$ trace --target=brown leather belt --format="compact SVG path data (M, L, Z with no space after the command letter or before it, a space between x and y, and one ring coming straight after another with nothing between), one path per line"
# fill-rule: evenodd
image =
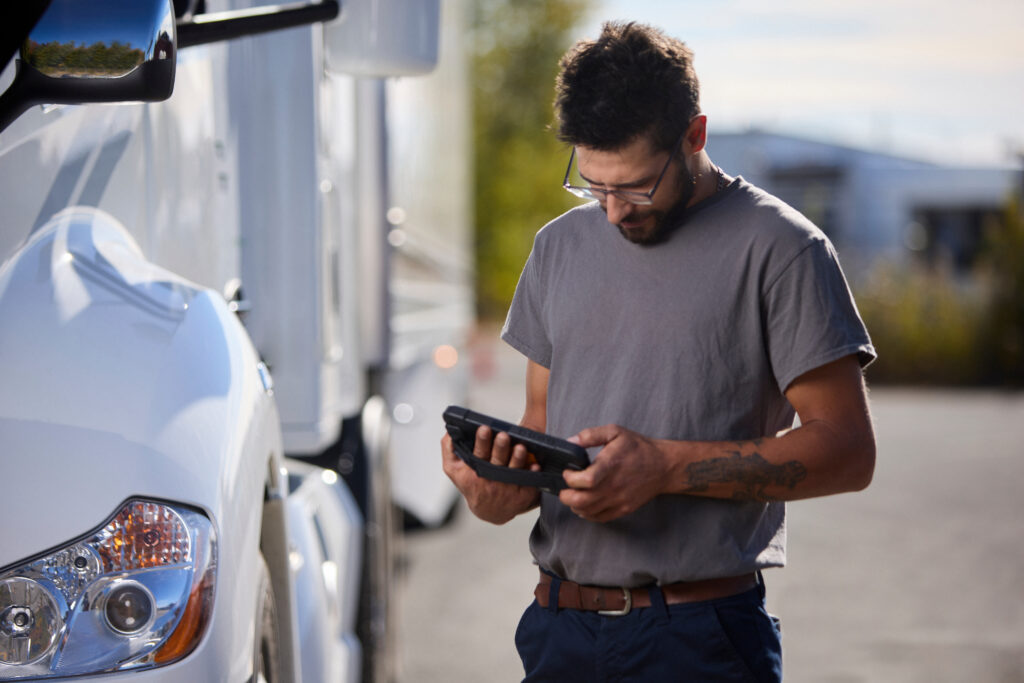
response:
M562 579L558 589L558 608L594 611L610 616L619 616L627 614L634 608L644 608L652 605L647 587L628 589L583 585ZM669 584L659 586L667 604L689 603L722 598L738 594L757 586L756 574L751 573L745 575ZM552 577L541 571L539 583L533 592L538 603L543 609L548 607Z

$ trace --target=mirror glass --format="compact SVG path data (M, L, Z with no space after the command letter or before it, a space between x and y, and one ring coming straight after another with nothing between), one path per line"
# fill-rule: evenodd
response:
M70 0L54 0L31 34L22 51L23 63L50 78L118 78L127 75L148 62L174 59L174 18L172 6L167 0L90 0L86 2Z

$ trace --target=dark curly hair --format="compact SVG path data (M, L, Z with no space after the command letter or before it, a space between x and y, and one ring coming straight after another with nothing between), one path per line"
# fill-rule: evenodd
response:
M648 135L656 148L667 150L679 139L693 117L699 113L699 83L692 64L693 52L682 42L666 35L656 28L639 23L606 22L598 39L578 41L560 60L560 71L556 83L555 107L559 140L604 151L618 149L643 135Z

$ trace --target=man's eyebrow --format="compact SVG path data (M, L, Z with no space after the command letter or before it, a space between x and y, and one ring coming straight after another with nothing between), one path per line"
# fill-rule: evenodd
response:
M588 178L576 169L580 177L589 184L604 187L613 187L617 189L628 188L639 188L654 183L654 177L645 178L637 181L616 184L613 186L607 186Z

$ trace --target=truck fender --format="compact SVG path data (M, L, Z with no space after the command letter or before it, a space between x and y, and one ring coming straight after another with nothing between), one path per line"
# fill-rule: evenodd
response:
M282 451L280 425L267 374L244 329L221 296L148 261L125 227L109 214L95 208L77 207L64 210L43 224L0 268L0 435L2 467L32 485L7 487L0 503L0 516L20 522L0 528L0 568L40 555L89 533L130 497L168 501L200 510L213 522L216 534L218 574L208 632L193 654L176 664L184 681L245 680L250 662L217 653L250 651L256 626L255 595L261 575L259 557L262 513L269 472L281 467Z

